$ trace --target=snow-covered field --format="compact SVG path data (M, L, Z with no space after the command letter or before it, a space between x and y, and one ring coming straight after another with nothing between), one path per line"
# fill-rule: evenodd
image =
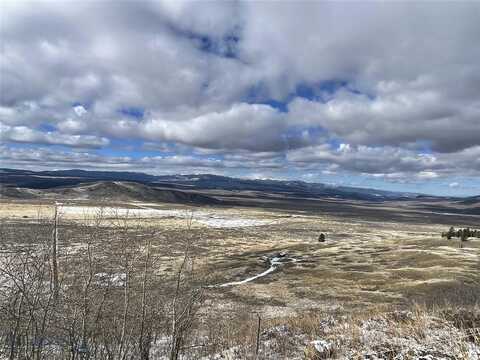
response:
M242 227L259 226L266 225L272 222L269 221L256 219L244 218L229 218L213 215L208 214L203 216L194 216L193 220L210 227L217 228L235 228Z
M228 215L215 213L214 211L190 211L183 209L156 209L143 207L141 208L127 208L83 206L60 206L59 211L62 216L73 217L77 217L83 219L93 218L97 216L108 218L114 217L143 218L164 218L191 219L196 222L214 228L233 228L268 225L272 222L267 220L237 217L234 213Z

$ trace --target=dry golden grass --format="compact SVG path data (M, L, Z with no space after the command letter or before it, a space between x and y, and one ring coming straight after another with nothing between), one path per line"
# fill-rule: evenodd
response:
M241 280L264 271L268 265L260 257L285 252L299 261L281 267L267 276L244 285L206 290L207 300L198 332L209 337L209 353L217 353L239 346L235 359L252 358L255 341L257 312L262 316L263 341L274 339L262 348L263 354L281 354L293 358L302 352L308 341L322 338L338 345L337 357L342 355L341 349L349 349L351 357L367 348L390 358L409 347L435 346L431 333L436 334L443 347L454 349L459 355L468 350L468 342L478 344L479 311L475 304L479 296L480 241L470 240L460 249L457 241L442 239L439 234L446 229L444 225L386 221L367 221L311 212L299 213L243 208L191 208L184 206L124 204L130 208L138 207L180 211L194 210L208 212L214 217L256 219L266 221L267 225L235 228L215 228L194 221L188 233L195 239L193 250L198 270L208 274L207 280L212 284ZM125 222L132 228L131 237L146 236L155 228L151 253L158 261L158 275L167 277L174 274L182 255L185 218L167 217L132 217ZM35 241L27 237L33 227L48 225L37 224L37 218L52 218L53 205L3 202L0 207L0 217L16 232L12 238L16 243L3 244L4 248ZM84 250L82 227L89 224L80 212L66 215L61 219L60 236L60 255L73 257ZM114 267L109 262L109 251L115 251L117 241L113 233L122 224L116 219L105 218L101 226L101 243L97 244L104 267ZM320 231L327 234L326 243L318 243L317 238ZM279 331L266 331L281 327Z
M218 207L196 208L164 204L126 203L125 207L181 211L186 213L190 211L208 213L214 217L260 219L268 225L236 228L215 228L193 221L191 230L196 240L196 251L201 265L211 274L212 282L217 283L240 280L261 272L267 268L260 256L268 256L283 251L298 259L297 263L284 266L265 277L245 285L209 291L214 300L235 304L247 303L257 310L262 309L272 316L299 312L313 308L336 308L339 304L352 308L366 308L381 305L405 305L414 300L423 301L434 295L446 298L454 296L457 286L479 281L479 241L471 240L461 250L455 240L441 239L440 234L446 226L436 224L400 223L386 220L376 222L363 220L360 213L358 219L335 217L325 213L277 211L247 208L230 208ZM173 269L181 249L177 245L178 232L185 228L185 219L174 217L155 217L139 218L133 215L128 221L130 226L147 229L157 228L161 234L152 245L156 252L162 254L165 264L164 269ZM53 215L53 205L3 202L0 207L0 217L15 222L34 221L38 215L47 218ZM66 213L61 220L72 225L86 223L80 206L100 204L70 201L69 206L79 205L78 213ZM81 240L70 239L72 251L81 246ZM327 233L327 242L317 243L319 232ZM109 223L107 218L106 226L115 226L114 222Z

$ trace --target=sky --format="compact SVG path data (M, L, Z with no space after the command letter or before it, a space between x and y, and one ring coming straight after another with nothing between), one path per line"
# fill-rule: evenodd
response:
M71 169L137 171L153 174L181 174L208 173L247 178L292 179L333 184L445 195L467 196L480 194L480 1L429 2L225 1L23 1L3 0L0 5L0 167L31 169Z

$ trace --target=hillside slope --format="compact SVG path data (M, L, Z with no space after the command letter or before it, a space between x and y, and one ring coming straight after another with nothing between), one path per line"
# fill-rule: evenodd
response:
M91 183L82 183L77 185L51 188L49 189L29 189L10 186L1 186L0 196L11 199L20 199L43 198L95 200L98 201L104 200L113 201L133 201L186 204L195 204L202 205L219 204L221 201L213 197L191 192L169 189L165 189L139 183L119 181L102 181Z
M178 203L201 204L218 204L220 201L212 197L194 193L168 189L162 189L139 183L114 181L106 181L102 182L97 182L89 184L81 184L77 186L60 188L54 190L54 192L66 198L84 198L92 200L98 200L107 199L111 201L134 201L157 202Z

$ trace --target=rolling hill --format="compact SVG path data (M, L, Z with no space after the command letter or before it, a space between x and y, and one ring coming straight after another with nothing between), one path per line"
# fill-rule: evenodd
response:
M168 188L179 191L186 190L214 190L237 191L252 191L277 194L284 196L308 198L336 198L340 199L374 201L413 199L418 195L416 194L386 191L381 190L330 185L319 183L309 183L301 181L263 180L242 179L208 174L192 175L171 175L157 176L140 173L128 172L114 172L75 170L43 171L37 172L26 170L0 169L0 184L9 187L36 189L47 189L51 190L58 187L70 187L82 184L101 182L130 182L157 187ZM103 192L99 188L98 193Z
M107 199L111 201L134 201L157 202L193 204L203 205L218 204L220 201L212 197L195 193L169 189L162 189L139 183L119 181L104 181L98 182L82 184L75 186L56 188L52 192L64 198L78 199L101 200Z

